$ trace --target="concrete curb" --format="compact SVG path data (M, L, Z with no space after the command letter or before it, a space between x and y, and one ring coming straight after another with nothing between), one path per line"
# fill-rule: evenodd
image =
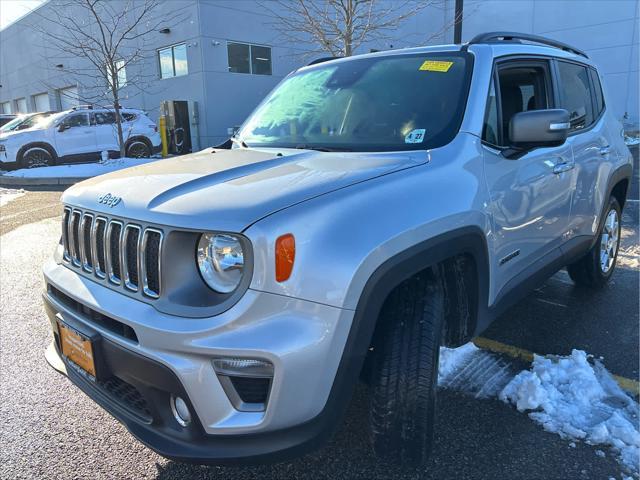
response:
M6 176L0 175L0 187L11 186L13 187L18 186L49 186L72 185L91 177L51 177L29 178Z

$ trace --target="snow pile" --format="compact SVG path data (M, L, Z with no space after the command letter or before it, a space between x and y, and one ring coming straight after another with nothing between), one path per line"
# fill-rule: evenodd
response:
M9 177L30 178L85 178L92 177L118 170L151 162L158 160L155 158L132 158L127 157L119 159L114 159L96 163L74 164L16 170L4 173L3 176Z
M468 343L458 348L452 348L440 347L438 380L440 382L450 376L453 372L458 370L463 364L467 363L471 356L480 351L473 343Z
M624 139L627 146L631 146L640 144L640 135L635 134L637 135L625 135Z
M596 360L592 364L584 351L574 349L570 357L546 357L535 355L531 371L521 371L503 390L499 396L502 401L514 403L519 411L531 411L528 416L542 425L545 430L556 433L565 438L579 439L593 445L610 445L618 454L621 462L638 475L640 458L640 435L638 421L639 405L623 392L601 363Z
M24 190L19 190L3 188L0 188L0 207L4 207L10 202L20 197L25 194Z

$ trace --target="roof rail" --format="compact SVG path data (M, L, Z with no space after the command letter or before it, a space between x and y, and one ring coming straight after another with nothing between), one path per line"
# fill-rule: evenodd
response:
M315 65L321 63L328 61L335 60L335 59L344 58L342 57L323 57L313 60L306 65L307 66Z
M588 58L588 55L583 51L566 44L562 42L531 34L512 32L499 32L490 32L478 34L469 41L468 44L495 43L502 41L522 43L523 41L540 44L557 48Z
M74 106L70 109L73 110L83 110L88 109L92 110L93 109L93 105L91 105L85 104L87 105L80 105Z

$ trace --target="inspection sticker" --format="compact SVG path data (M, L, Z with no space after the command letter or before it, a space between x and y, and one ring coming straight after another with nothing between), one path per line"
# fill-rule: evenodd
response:
M422 143L425 135L426 129L414 129L405 136L405 143Z
M443 61L426 60L422 64L418 70L425 71L443 72L447 72L453 64L453 62L449 61Z

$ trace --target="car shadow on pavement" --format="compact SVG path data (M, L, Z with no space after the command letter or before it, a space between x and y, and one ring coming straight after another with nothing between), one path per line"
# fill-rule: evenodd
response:
M593 448L583 444L570 447L569 442L544 431L524 414L495 399L478 399L463 393L447 390L439 391L435 446L431 460L420 469L387 464L377 461L371 450L368 438L367 389L363 384L357 389L343 425L329 444L320 450L289 463L248 467L229 467L201 466L171 462L158 466L157 480L165 480L182 478L199 479L224 479L235 480L261 478L286 479L344 478L351 479L428 479L461 478L467 479L504 478L514 479L553 478L573 479L608 478L620 470L613 457L601 458L595 456Z

